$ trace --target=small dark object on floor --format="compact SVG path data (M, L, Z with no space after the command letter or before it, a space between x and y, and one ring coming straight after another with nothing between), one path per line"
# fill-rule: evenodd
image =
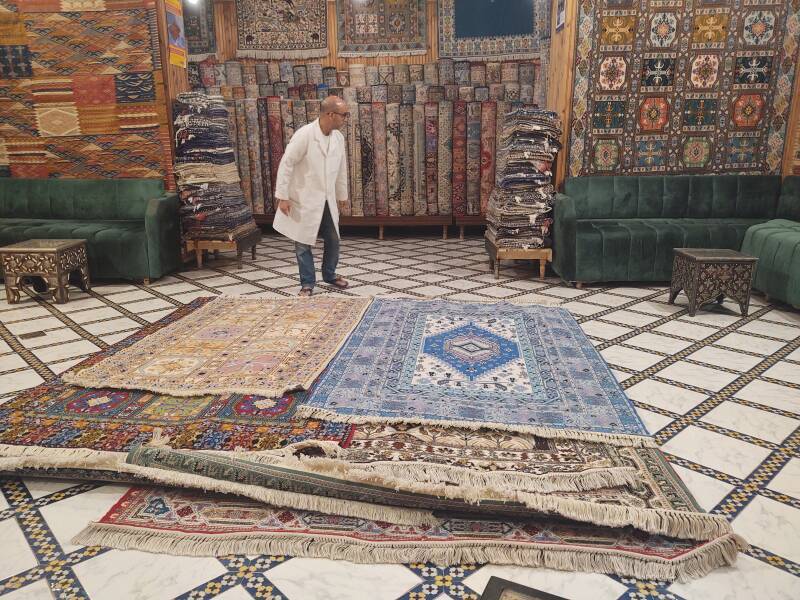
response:
M492 576L479 600L569 600L561 596L558 596L538 590L494 576Z

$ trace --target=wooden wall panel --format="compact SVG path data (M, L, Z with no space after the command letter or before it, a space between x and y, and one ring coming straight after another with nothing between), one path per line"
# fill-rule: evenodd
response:
M556 112L561 116L563 130L562 141L563 147L557 158L553 181L559 189L565 177L568 154L569 132L571 113L575 63L575 47L577 35L577 24L578 0L566 0L566 8L565 25L559 32L555 31L557 17L554 4L551 26L551 41L547 96L547 108Z
M797 62L795 73L793 96L793 100L789 115L787 126L786 138L782 168L782 173L784 176L791 175L800 175L800 61Z

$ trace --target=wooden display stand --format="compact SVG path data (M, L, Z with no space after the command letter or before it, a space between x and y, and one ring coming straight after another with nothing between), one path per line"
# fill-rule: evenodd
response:
M485 239L485 246L489 256L490 266L494 271L495 279L499 278L499 264L500 260L510 260L514 259L535 260L539 260L539 278L543 280L545 276L546 262L552 262L552 248L529 249L515 248L499 248L488 239Z
M455 225L459 227L459 240L465 240L465 226L486 226L485 215L480 215L456 215L454 218Z
M448 239L448 226L453 224L453 219L452 215L422 216L421 217L411 216L398 216L362 217L344 216L340 217L340 225L345 226L378 226L378 240L384 240L384 227L389 226L399 227L442 226L442 239Z
M207 240L203 239L193 240L187 240L186 245L186 250L188 253L195 252L197 268L203 268L203 251L213 251L216 257L219 251L236 251L238 268L242 267L242 258L244 250L250 248L252 259L256 259L256 247L262 238L262 233L260 229L256 229L235 240Z

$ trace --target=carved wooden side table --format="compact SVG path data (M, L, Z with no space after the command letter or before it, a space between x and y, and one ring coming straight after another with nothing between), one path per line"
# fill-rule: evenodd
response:
M76 270L80 272L81 286L84 290L90 290L90 282L85 239L34 239L0 248L0 260L3 269L7 302L12 303L19 302L22 289L27 288L26 279L36 276L41 277L47 282L47 290L44 294L54 299L56 303L66 303L69 299L68 287L70 274ZM29 290L33 295L37 292Z
M670 289L669 304L673 304L679 292L683 289L688 297L690 316L694 316L698 308L712 301L722 302L725 296L735 300L739 304L742 316L747 316L756 264L758 259L732 250L715 249L674 248L674 255L672 279Z

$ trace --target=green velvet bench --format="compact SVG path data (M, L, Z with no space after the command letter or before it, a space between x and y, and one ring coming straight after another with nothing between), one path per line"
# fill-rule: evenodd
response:
M0 247L32 239L86 239L91 279L128 279L148 282L178 268L181 264L178 204L177 195L165 193L162 179L106 179L98 180L1 178L0 183Z
M782 301L800 309L800 176L792 176L784 179L775 219L751 227L747 230L742 246L742 252L759 258L754 281L754 287L768 296Z
M579 284L591 282L670 281L674 248L707 248L740 250L748 229L775 218L782 187L780 176L742 175L677 175L673 176L593 176L570 178L565 181L564 193L557 196L554 214L554 241L553 268L562 279Z

